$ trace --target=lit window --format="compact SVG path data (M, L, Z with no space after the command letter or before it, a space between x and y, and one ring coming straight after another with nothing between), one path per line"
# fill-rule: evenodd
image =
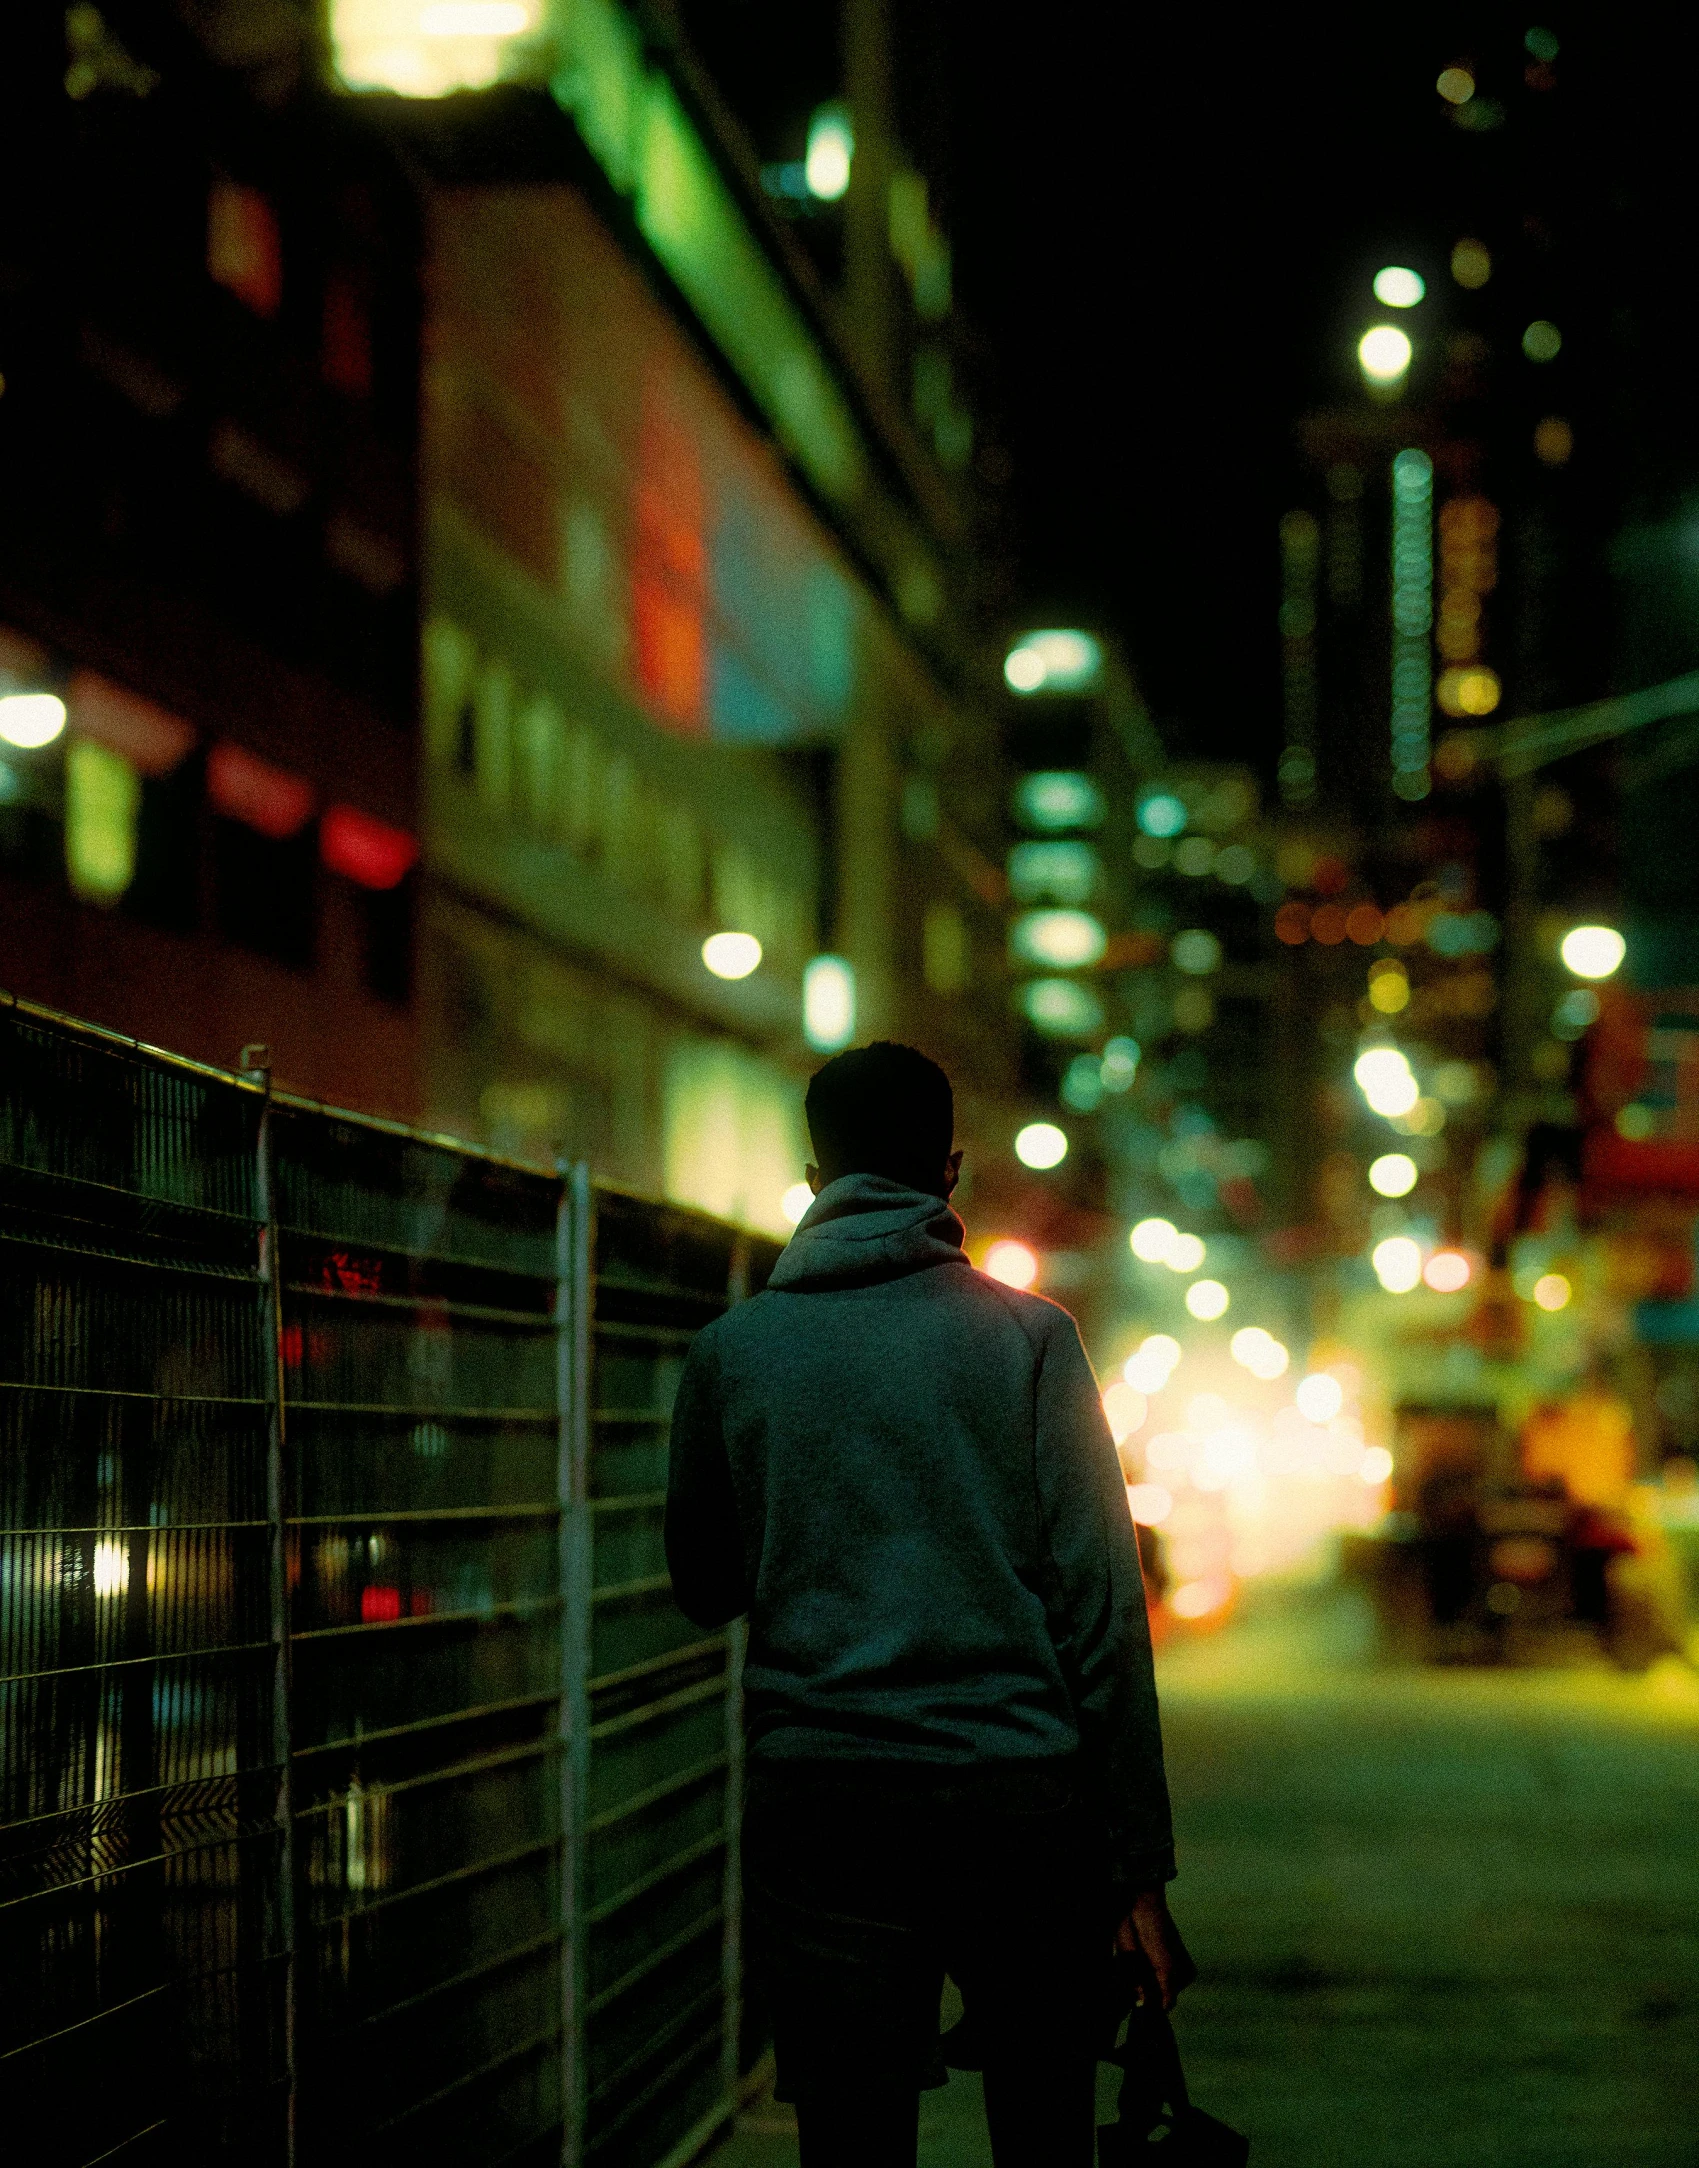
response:
M89 901L112 903L130 887L136 870L138 817L141 792L139 773L129 762L96 742L79 738L70 743L65 772L65 853L68 878L75 892Z
M388 891L398 886L419 856L415 837L346 805L334 804L326 809L320 824L320 855L327 868L372 891Z
M1017 999L1021 1011L1038 1032L1053 1038L1093 1039L1103 1027L1103 1003L1093 990L1069 979L1052 977L1033 980L1020 989Z
M1013 922L1009 936L1010 953L1017 961L1063 969L1082 968L1096 963L1104 953L1107 938L1102 922L1087 912L1065 909L1048 909L1027 912Z
M385 90L409 97L434 98L495 83L513 67L512 48L535 28L538 12L536 0L423 0L333 0L330 9L331 50L337 77L350 90Z
M1098 853L1088 843L1056 840L1016 844L1008 855L1007 868L1012 896L1020 903L1052 902L1072 906L1084 905L1090 898L1099 876Z
M1101 791L1088 775L1072 771L1040 771L1023 776L1013 792L1013 807L1017 819L1025 826L1045 833L1098 827L1105 817L1106 807Z

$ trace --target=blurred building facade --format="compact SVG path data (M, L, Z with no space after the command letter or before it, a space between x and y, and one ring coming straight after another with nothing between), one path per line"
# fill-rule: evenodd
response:
M70 712L61 740L10 756L7 985L104 1023L227 1063L245 1041L267 1040L280 1079L319 1096L426 1120L528 1158L588 1157L600 1174L775 1230L806 1153L799 1108L807 1067L848 1038L909 1037L962 1073L969 1147L1006 1129L1015 1080L1002 953L999 762L981 631L998 564L961 400L937 392L917 419L908 318L947 338L950 302L925 251L944 246L871 89L814 201L849 233L853 277L799 247L738 127L672 16L637 18L605 0L527 11L519 33L431 32L341 0L324 15L113 8L39 35L14 83L21 124L76 181L56 230L31 241L19 225L0 423L30 455L14 464L1 662L13 691L57 690ZM708 970L702 943L723 931L755 937L762 962L736 981ZM840 67L878 85L883 28L846 25ZM885 329L857 337L874 276Z

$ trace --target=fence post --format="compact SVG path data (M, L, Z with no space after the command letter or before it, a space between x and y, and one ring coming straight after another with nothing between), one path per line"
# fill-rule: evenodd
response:
M559 1558L561 1598L561 1815L563 2168L580 2168L586 2152L587 2074L585 2054L586 1949L585 1894L585 1825L589 1749L588 1682L592 1566L588 1501L588 1461L591 1323L593 1308L593 1196L588 1167L581 1163L565 1169L557 1226L557 1355Z
M266 1367L268 1410L267 1481L270 1630L275 1645L272 1709L272 1752L277 1772L276 1810L281 1827L277 1890L278 1928L283 1947L283 2052L285 2100L284 2168L295 2168L297 2123L296 1980L290 1618L288 1553L291 1494L285 1428L282 1279L276 1202L272 1086L268 1048L257 1044L241 1049L241 1071L261 1085L263 1096L257 1140L256 1186L260 1218L260 1273L265 1337L270 1356Z

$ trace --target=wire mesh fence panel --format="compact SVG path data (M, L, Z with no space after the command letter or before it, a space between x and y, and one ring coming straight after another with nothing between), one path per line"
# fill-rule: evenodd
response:
M301 2158L369 2158L375 2147L488 2162L559 2152L563 2137L563 1852L561 1707L559 1181L432 1140L283 1101L274 1115L284 1383L291 1471L291 1696L296 1840Z
M582 1822L584 1834L578 1991L583 2012L584 2157L599 2168L654 2163L687 2144L723 2113L738 2077L736 1824L741 1783L740 1724L732 1637L694 1627L673 1603L663 1552L663 1515L669 1423L685 1356L694 1333L767 1272L777 1251L694 1214L599 1191L596 1202L587 1511L590 1530Z
M282 2159L287 2128L286 1966L272 1473L275 1367L263 1254L259 1167L264 1094L251 1087L8 1002L0 1007L0 2096L33 2161Z

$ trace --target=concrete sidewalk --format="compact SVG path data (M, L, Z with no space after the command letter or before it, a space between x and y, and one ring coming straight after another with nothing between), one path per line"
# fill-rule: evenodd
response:
M1673 1660L1640 1679L1597 1668L1548 1672L1397 1670L1374 1663L1366 1622L1347 1595L1319 1594L1273 1602L1221 1634L1169 1650L1160 1667L1182 1866L1174 1907L1203 1972L1177 2019L1196 2098L1250 2134L1259 2168L1699 2168L1699 1679ZM960 2074L922 2102L922 2168L988 2163L978 2080ZM715 2168L792 2168L794 2120L766 2102L714 2154Z

